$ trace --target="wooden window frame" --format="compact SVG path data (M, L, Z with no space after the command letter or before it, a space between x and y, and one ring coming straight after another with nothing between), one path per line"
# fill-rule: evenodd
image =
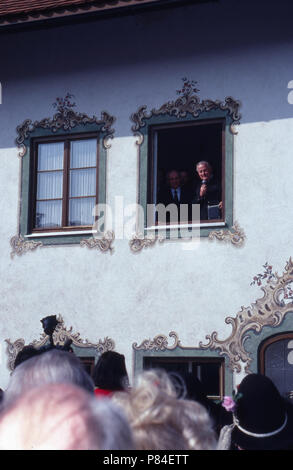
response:
M79 226L67 224L69 208L69 177L71 168L70 167L70 142L91 139L95 139L97 144L96 149L96 194L93 196L96 200L96 204L98 203L99 157L99 132L94 132L92 133L79 133L74 135L68 134L51 137L39 137L32 139L31 152L31 179L32 183L30 189L30 201L29 224L29 229L31 233L42 233L74 231L89 230L93 227L90 225L85 225ZM62 206L62 225L59 227L43 227L41 228L35 227L36 213L36 206L37 200L36 196L37 190L37 178L38 172L37 168L38 160L38 144L54 143L56 142L64 142L63 171L63 183ZM82 167L84 170L86 167Z
M237 123L235 114L229 109L230 105L226 107L217 101L211 108L202 101L202 106L193 112L186 111L184 105L182 110L176 107L172 108L173 102L167 103L159 109L155 109L147 113L144 106L140 107L137 112L132 115L134 135L138 137L138 168L139 172L137 186L137 202L144 209L137 213L137 231L147 237L178 238L189 238L192 230L201 237L209 237L210 233L216 230L234 230L233 199L233 171L234 149L234 138L235 130L232 124ZM165 128L176 126L208 125L217 122L222 122L222 197L223 207L222 218L192 223L169 224L164 222L160 224L153 220L153 225L148 218L148 208L154 192L154 185L152 181L154 169L154 152L153 135L154 129ZM232 100L236 107L240 104Z
M33 229L34 222L33 218L36 183L36 176L34 150L34 142L48 142L92 138L97 138L97 159L96 200L98 204L106 204L107 164L110 141L114 136L112 125L116 118L104 110L101 114L101 118L74 111L71 106L60 106L60 100L53 105L57 107L57 113L51 118L47 117L37 121L27 119L17 127L17 137L16 142L21 160L21 170L20 203L18 215L18 242L24 243L28 242L30 246L63 246L80 245L80 243L92 238L94 231L93 226L83 226L53 227Z
M279 341L287 339L292 339L293 341L293 332L287 332L285 333L279 333L275 335L268 338L261 343L259 347L258 358L259 366L259 370L260 374L265 375L265 357L266 349L272 344Z
M225 373L225 362L223 358L209 357L197 357L193 356L179 357L170 356L166 357L156 356L145 356L143 360L143 367L146 371L145 363L154 360L154 359L162 363L190 363L195 364L199 366L202 364L219 364L219 389L220 395L207 395L208 399L215 400L222 399L224 395ZM154 365L151 367L155 367Z
M147 184L147 198L148 204L153 204L154 184L154 176L155 170L158 175L158 168L155 168L154 161L154 137L157 132L164 129L170 129L197 126L195 127L206 126L213 124L220 124L222 128L221 131L221 189L223 205L222 213L222 217L219 219L201 220L200 223L211 224L225 222L225 184L226 180L225 175L225 143L226 119L224 118L216 118L196 120L172 123L167 123L151 125L149 127L149 136L148 143L149 147L148 152L149 158ZM161 223L158 221L154 221L154 225L161 226L168 226L173 224L167 221L166 223ZM183 222L190 225L197 221L188 220L188 222ZM196 163L194 162L194 168Z

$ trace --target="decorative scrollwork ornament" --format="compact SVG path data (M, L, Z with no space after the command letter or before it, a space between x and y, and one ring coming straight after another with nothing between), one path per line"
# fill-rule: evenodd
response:
M42 247L43 243L39 241L38 242L25 240L21 235L16 235L11 238L10 242L11 248L12 246L12 251L10 255L12 259L15 255L20 256L30 251L36 250L38 247Z
M219 230L211 231L208 236L209 240L217 239L217 240L226 242L230 242L235 246L239 247L243 245L245 239L245 235L243 230L242 230L237 222L235 222L231 230Z
M134 350L149 350L147 351L153 350L157 351L172 350L179 346L180 348L181 344L177 333L173 331L171 331L168 336L174 339L174 344L170 346L168 346L168 340L167 336L160 334L156 336L155 336L153 340L149 339L147 339L143 340L141 344L139 345L135 342L132 346Z
M112 254L114 250L114 248L112 245L115 239L115 235L113 231L107 231L102 238L97 237L93 237L81 240L80 242L80 246L85 246L89 248L90 249L98 249L104 253L108 251Z

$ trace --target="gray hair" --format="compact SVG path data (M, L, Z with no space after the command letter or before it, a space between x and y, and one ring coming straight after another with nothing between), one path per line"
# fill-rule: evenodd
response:
M71 353L56 349L52 349L25 361L15 368L12 374L7 388L4 394L3 402L3 406L5 406L16 398L32 388L46 384L59 383L68 383L76 385L90 392L94 392L94 384L92 379L86 371L78 357Z
M131 428L123 411L109 398L104 399L93 397L89 404L92 418L94 423L96 423L99 439L99 450L127 450L134 449L134 446ZM120 392L124 394L128 392Z
M0 417L0 449L33 450L31 449L48 450L130 450L134 449L131 430L126 418L121 410L107 398L99 399L81 388L70 384L51 384L31 389L5 408Z
M196 166L196 171L198 167L200 165L206 165L212 172L212 167L210 163L206 161L201 161L197 163Z

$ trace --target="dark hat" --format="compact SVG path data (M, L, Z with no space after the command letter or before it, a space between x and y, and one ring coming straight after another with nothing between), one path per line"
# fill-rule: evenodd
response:
M293 449L293 406L282 397L273 383L268 377L258 374L249 374L244 378L239 387L238 392L240 397L237 401L237 406L234 415L234 422L235 426L232 432L232 442L241 448L247 450L278 450Z
M56 315L50 315L52 316L48 316L42 319L41 320L42 325L45 333L49 335L53 333L55 329L59 322L58 321Z

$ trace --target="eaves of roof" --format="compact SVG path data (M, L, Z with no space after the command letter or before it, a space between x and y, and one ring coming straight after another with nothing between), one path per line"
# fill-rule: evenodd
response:
M8 0L0 3L0 28L18 25L52 22L59 19L64 19L68 22L72 21L76 18L87 18L92 15L96 17L100 14L112 14L117 15L128 10L135 10L139 8L143 8L165 6L178 6L190 3L200 3L212 0L17 0Z

